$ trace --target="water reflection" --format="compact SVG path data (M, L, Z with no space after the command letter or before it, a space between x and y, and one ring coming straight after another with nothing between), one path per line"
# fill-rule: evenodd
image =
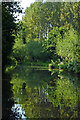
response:
M28 69L24 67L19 67L15 69L12 75L11 85L12 83L13 85L12 89L14 96L14 100L16 104L21 105L21 106L24 110L25 114L27 118L57 118L61 119L66 118L72 119L76 118L80 118L79 113L80 115L80 105L79 107L80 101L80 81L78 76L75 76L68 73L68 74L55 73L51 76L52 75L48 72L50 71L32 70ZM25 82L25 87L23 87L23 86Z
M19 104L15 104L11 107L13 108L11 109L15 115L16 118L21 119L22 118L23 119L27 118L25 116L25 112L22 107L23 106Z

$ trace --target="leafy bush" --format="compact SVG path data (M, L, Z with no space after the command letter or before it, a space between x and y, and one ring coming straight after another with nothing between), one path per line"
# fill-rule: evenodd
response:
M54 69L58 69L58 61L55 61L55 63L52 59L51 61L51 64L49 64L49 69L52 69L50 68Z
M17 46L17 47L13 49L13 57L19 62L25 61L24 60L27 53L25 45L19 45L21 46Z
M32 42L32 40L30 41L26 44L27 54L28 57L30 61L44 61L49 59L48 55L44 50L43 52L43 48L41 42L33 40Z
M27 44L23 44L20 40L18 41L16 41L13 47L13 57L19 62L29 61L34 62L40 61L44 61L49 59L48 55L44 50L43 52L43 48L41 42L40 42L36 40L30 40L27 42L25 43Z
M67 33L66 31L63 37L63 39L58 39L56 46L56 50L57 54L63 58L64 57L66 61L67 58L67 61L72 61L76 58L78 58L79 52L80 51L79 44L78 35L76 31L71 27L69 31L68 29Z
M80 71L80 62L76 61L78 60L73 60L75 61L69 63L67 67L68 71L72 71L76 73L79 73Z
M53 57L53 53L54 55L56 51L55 52L56 44L57 40L60 39L61 39L61 35L59 31L59 28L57 27L53 27L53 28L48 34L48 38L44 41L43 45L44 47L51 56Z

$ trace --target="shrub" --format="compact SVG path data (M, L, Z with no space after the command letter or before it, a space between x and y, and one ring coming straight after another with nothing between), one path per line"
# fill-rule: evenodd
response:
M76 60L72 61L74 62L69 62L67 67L68 71L72 71L76 73L79 73L80 71L80 62L79 62Z

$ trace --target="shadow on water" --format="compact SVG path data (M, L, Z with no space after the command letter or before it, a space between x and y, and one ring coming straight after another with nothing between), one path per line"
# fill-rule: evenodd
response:
M8 117L9 114L9 119L13 119L11 118L18 119L29 119L33 118L40 119L47 119L49 118L63 120L61 119L66 119L66 118L71 120L80 118L79 113L80 115L80 81L79 76L73 74L67 73L66 74L64 73L54 72L53 76L49 71L45 70L27 69L27 67L22 66L18 66L17 68L13 70L11 74L11 78L8 81L6 80L2 83L4 84L3 91L3 104L3 118ZM11 105L10 107L8 101L12 100ZM7 109L7 113L6 111ZM6 83L7 82L7 85Z
M18 120L16 119L22 120L22 116L23 118L22 113L20 115L19 109L21 109L20 105L17 106L19 107L14 108L15 104L15 101L13 99L13 93L11 89L12 88L12 84L10 83L11 79L11 75L9 74L3 73L2 78L2 119L0 120Z
M12 94L10 81L11 79L10 75L4 74L2 76L2 116L3 120L6 120L10 118L11 110L12 104L14 104L14 102L10 100L12 100L11 97L12 99Z

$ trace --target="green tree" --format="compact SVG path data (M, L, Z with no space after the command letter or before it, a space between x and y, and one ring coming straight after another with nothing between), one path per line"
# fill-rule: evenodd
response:
M73 71L77 73L80 72L80 55L79 57L80 49L80 40L78 34L78 32L77 31L72 28L74 27L70 27L70 31L69 29L68 31L64 33L63 39L59 39L56 44L56 53L61 57L63 61L67 63L69 65L67 67L69 71Z
M2 52L3 66L3 70L5 67L5 65L10 63L9 58L10 53L11 55L12 48L14 41L14 37L12 36L13 32L13 30L16 30L17 29L16 26L15 20L14 13L19 12L21 12L21 10L19 6L19 3L15 2L2 2L2 22L3 20L2 25Z
M62 57L63 57L67 60L69 61L67 62L72 61L75 59L78 59L79 57L79 52L78 54L79 46L78 34L71 26L70 30L69 30L66 32L65 33L63 39L60 40L60 38L57 42L56 49L57 54L61 56Z
M61 5L61 10L60 8L61 12L60 18L61 20L61 24L65 26L63 27L70 27L72 25L74 28L75 29L79 32L80 26L79 24L80 20L79 15L80 17L80 2L62 2Z
M44 2L34 2L30 7L26 9L24 18L23 19L23 24L25 24L25 25L28 29L29 33L28 37L31 38L37 38L42 41L46 39L49 31L54 27L52 26L60 26L60 9L61 3L56 3L46 2L42 3Z

